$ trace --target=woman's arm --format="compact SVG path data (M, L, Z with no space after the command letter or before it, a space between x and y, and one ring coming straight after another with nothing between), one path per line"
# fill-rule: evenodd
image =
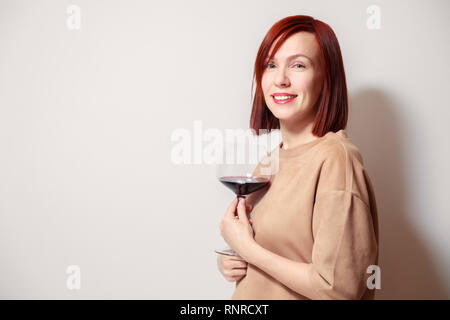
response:
M367 289L367 268L371 265L377 264L378 250L377 234L374 226L370 209L357 195L347 191L338 190L324 193L315 202L312 227L314 240L311 257L311 263L302 261L294 261L274 253L264 248L253 239L245 242L245 246L240 253L243 258L294 291L311 299L361 299Z
M269 251L256 242L252 228L247 218L243 201L238 207L238 220L234 213L237 201L234 201L225 214L220 225L221 233L228 245L250 264L254 265L292 290L311 299L361 299L367 289L366 282L368 277L366 273L367 267L377 263L377 240L369 207L356 195L344 190L333 190L322 194L316 201L313 211L312 227L314 242L311 255L311 263L294 261Z
M318 293L310 282L308 272L310 264L294 261L273 253L259 245L254 238L253 231L244 206L245 200L240 200L238 206L235 198L224 216L220 225L221 233L228 245L234 249L245 261L256 266L294 291L311 299L319 299ZM236 204L239 218L237 220L234 213Z
M247 262L254 265L288 287L292 290L310 299L322 299L313 287L308 275L308 271L310 264L301 262L294 261L278 255L262 247L255 241L253 241L243 257Z

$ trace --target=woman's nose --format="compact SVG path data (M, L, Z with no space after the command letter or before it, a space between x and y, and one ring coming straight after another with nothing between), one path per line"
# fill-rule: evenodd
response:
M281 68L280 68L275 77L275 84L280 87L286 87L290 85L290 82L288 77L287 76L285 71Z

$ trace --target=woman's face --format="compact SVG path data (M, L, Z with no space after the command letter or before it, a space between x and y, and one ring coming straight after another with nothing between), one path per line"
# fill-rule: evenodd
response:
M322 86L322 77L320 69L320 53L319 48L313 33L303 31L294 34L287 39L275 54L274 59L269 61L262 77L262 88L266 104L274 116L280 120L290 122L315 116L315 105L320 93ZM275 100L275 97L281 93L284 97L285 92L290 97L286 100ZM271 53L275 43L271 47Z

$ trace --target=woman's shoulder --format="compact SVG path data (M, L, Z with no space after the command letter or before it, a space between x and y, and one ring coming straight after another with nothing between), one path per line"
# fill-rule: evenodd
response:
M352 141L349 137L345 129L342 129L336 132L331 131L327 133L325 138L323 142L319 144L316 154L320 155L321 161L327 161L349 163L358 163L363 165L363 158L358 148Z
M372 190L370 179L364 165L362 156L357 146L353 143L344 129L337 132L327 133L326 139L321 143L320 150L316 153L318 158L320 170L318 175L319 179L317 190L319 192L337 190L345 190L353 193L359 196L365 203L369 203L369 191Z
M348 136L346 130L340 130L337 132L327 133L327 139L321 144L322 152L318 152L320 159L321 157L319 180L317 188L318 193L326 191L343 190L350 192L358 197L369 206L373 202L375 203L374 189L368 173L364 165L363 158L358 148Z

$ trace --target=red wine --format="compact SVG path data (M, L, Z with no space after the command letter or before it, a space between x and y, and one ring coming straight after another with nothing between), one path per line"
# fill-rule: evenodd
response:
M260 177L233 176L227 176L219 178L222 183L230 189L238 196L247 195L260 189L264 187L269 183L269 179Z

